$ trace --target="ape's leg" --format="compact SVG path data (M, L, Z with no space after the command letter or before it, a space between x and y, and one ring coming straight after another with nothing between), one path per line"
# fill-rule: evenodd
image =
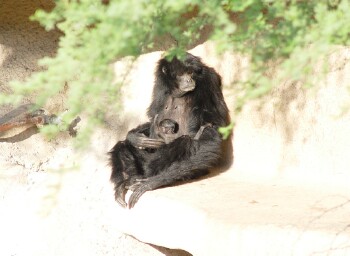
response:
M149 168L153 168L156 169L165 167L163 163L169 159L175 160L173 155L166 155L169 153L174 155L174 150L183 153L181 154L182 160L178 159L162 170L154 170L157 174L154 176L150 176L144 179L143 178L129 188L133 191L128 203L129 208L132 208L141 196L147 191L153 190L157 188L173 184L178 181L182 181L196 178L204 175L208 173L208 169L215 166L219 161L221 154L221 144L222 140L220 135L215 128L207 127L203 132L202 136L197 140L193 140L188 137L181 137L177 140L183 140L183 147L169 149L168 151L162 150L162 158L158 158L150 162Z
M126 208L125 195L127 191L127 187L131 185L138 178L142 178L142 169L138 167L141 160L142 162L143 158L138 152L136 148L132 147L129 143L124 141L119 141L113 148L110 153L111 157L112 171L110 179L114 184L115 190L115 199L119 205ZM139 158L136 157L140 155Z
M189 170L181 169L181 175L179 175L179 172L172 172L165 175L163 173L159 175L143 179L140 179L128 188L133 192L130 197L128 203L128 208L133 208L139 199L145 192L154 190L161 187L171 185L178 181L183 181L195 179L207 175L210 171L207 169L200 170L196 169L187 169Z

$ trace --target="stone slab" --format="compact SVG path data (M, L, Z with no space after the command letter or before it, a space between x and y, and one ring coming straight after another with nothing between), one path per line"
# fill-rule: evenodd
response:
M124 232L144 242L172 248L179 248L187 251L195 255L350 255L350 189L336 185L319 183L299 184L289 181L276 179L267 181L257 180L250 180L226 174L218 176L179 186L169 187L146 193L132 210L118 208L117 226Z

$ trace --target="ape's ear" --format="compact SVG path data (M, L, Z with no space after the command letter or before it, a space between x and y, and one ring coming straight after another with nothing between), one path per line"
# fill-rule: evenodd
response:
M167 69L165 66L163 67L162 68L162 72L166 75L168 70Z

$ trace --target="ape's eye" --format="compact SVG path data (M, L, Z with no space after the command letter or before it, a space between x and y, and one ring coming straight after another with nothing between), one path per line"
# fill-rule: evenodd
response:
M171 78L175 79L178 75L175 71L174 71L170 72L170 74Z
M198 74L202 74L203 70L201 67L197 67L199 68L195 68L195 73Z
M166 67L162 67L162 72L165 74L167 74L167 68Z

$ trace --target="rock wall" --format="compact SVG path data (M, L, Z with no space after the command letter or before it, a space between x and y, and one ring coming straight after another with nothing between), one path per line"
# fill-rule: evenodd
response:
M347 152L350 147L350 111L350 48L340 48L329 56L325 54L324 58L330 60L330 70L313 89L305 89L302 84L287 82L272 93L264 104L260 105L252 103L245 107L237 121L237 125L235 129L235 169L261 176L278 175L313 180L323 179L327 180L331 178L340 181L348 182L350 160ZM323 77L322 73L316 69L314 76Z
M318 86L316 90L306 90L299 84L287 83L273 92L264 104L249 103L238 118L234 133L235 162L233 168L237 172L241 172L250 175L268 176L275 175L309 176L313 178L325 176L340 177L349 175L347 168L350 163L347 151L350 145L349 126L350 118L349 109L350 53L350 48L341 48L330 55L331 70ZM37 65L37 60L44 56L50 56L55 53L59 36L59 31L47 32L36 23L28 21L28 17L38 8L49 9L53 7L53 3L49 1L38 1L2 1L0 12L0 91L7 91L6 83L14 79L23 80L33 72L41 69ZM145 110L150 101L155 62L161 57L162 52L153 52L142 56L135 63L123 92L123 98L125 109L125 113L111 113L109 122L111 128L117 131L118 138L124 136L126 131L140 122L146 120ZM212 66L222 75L225 88L229 88L238 79L245 75L244 71L248 64L246 59L229 53L219 56L215 53L214 45L206 43L193 48L192 53L201 56L206 63ZM225 90L225 95L229 106L233 107L234 99L229 90ZM115 64L116 73L120 72L125 62L121 61ZM0 110L3 114L7 109L3 105ZM320 76L316 71L315 75Z
M330 71L324 76L320 70L315 70L314 76L322 77L320 84L310 89L304 88L302 84L286 81L284 85L274 90L262 102L251 102L245 106L239 116L235 117L236 125L234 132L234 163L230 171L234 176L238 173L246 176L266 178L277 177L284 177L313 180L326 179L324 180L334 179L341 181L350 176L348 168L350 161L347 150L350 146L350 111L350 95L349 91L350 81L350 48L339 48L330 55L325 54L324 58L330 61ZM137 120L136 124L132 121L126 129L130 129L138 123L146 120L145 111L150 102L151 92L144 87L153 83L153 75L152 70L162 53L156 52L141 56L135 64L128 81L128 85L124 89L124 105L130 119ZM224 94L229 108L233 110L234 102L234 96L230 88L237 80L246 77L247 59L238 55L227 53L221 56L217 56L214 44L206 42L189 51L201 57L205 63L213 67L222 75L224 87ZM116 71L121 69L122 63L116 63Z

